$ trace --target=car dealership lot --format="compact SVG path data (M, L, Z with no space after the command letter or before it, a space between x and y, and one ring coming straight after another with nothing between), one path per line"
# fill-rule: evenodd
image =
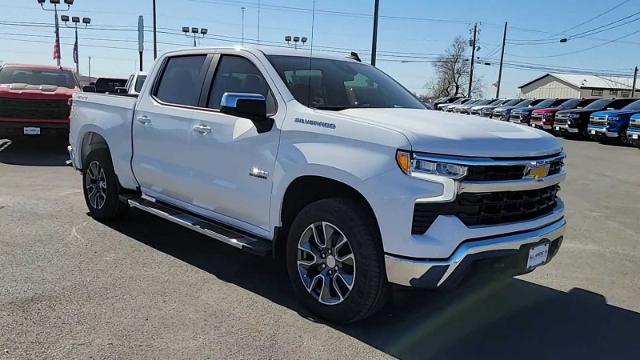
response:
M284 272L272 259L255 257L140 211L131 211L123 222L101 224L86 215L79 174L63 164L66 159L64 140L29 138L10 143L0 141L0 192L0 359L27 358L265 358L421 358L640 358L637 330L640 326L640 150L589 142L565 141L569 176L560 193L567 206L568 229L559 255L552 263L516 280L496 281L491 286L471 280L470 286L451 292L396 291L393 303L372 319L350 326L335 326L313 321L293 298Z

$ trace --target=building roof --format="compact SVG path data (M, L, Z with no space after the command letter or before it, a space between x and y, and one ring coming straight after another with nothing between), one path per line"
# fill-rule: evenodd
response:
M633 77L614 77L594 75L571 74L561 73L548 73L518 87L522 88L542 79L549 76L553 77L573 87L580 89L608 89L631 90L633 83ZM639 84L637 84L635 89L640 89Z

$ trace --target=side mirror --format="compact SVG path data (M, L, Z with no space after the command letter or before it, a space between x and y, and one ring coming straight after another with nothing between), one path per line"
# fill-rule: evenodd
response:
M256 127L259 133L270 131L273 125L273 120L267 117L266 107L267 109L266 99L263 95L250 93L230 93L228 92L223 94L221 101L220 111L225 114L246 118L250 119Z
M87 86L83 86L82 91L85 92L91 92L95 93L96 91L96 87L91 85Z
M115 89L115 93L118 94L128 94L127 88L125 87L116 87Z

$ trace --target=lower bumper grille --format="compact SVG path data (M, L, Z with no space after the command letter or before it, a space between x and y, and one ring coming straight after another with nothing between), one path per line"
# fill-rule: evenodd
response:
M439 215L456 215L466 226L489 225L495 225L513 222L529 220L551 213L556 206L556 196L560 186L555 185L549 187L535 190L486 193L462 193L453 203L431 203L415 204L412 228L412 234L424 234Z
M21 119L48 119L57 120L68 119L69 115L70 109L66 100L42 100L20 99L0 99L0 117L4 118Z

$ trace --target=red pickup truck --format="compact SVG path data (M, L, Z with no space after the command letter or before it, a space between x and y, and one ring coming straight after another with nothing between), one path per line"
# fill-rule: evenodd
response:
M70 101L73 94L79 90L79 83L72 70L60 67L43 65L5 64L0 69L0 136L15 135L39 135L45 133L57 133L68 134L69 127Z

